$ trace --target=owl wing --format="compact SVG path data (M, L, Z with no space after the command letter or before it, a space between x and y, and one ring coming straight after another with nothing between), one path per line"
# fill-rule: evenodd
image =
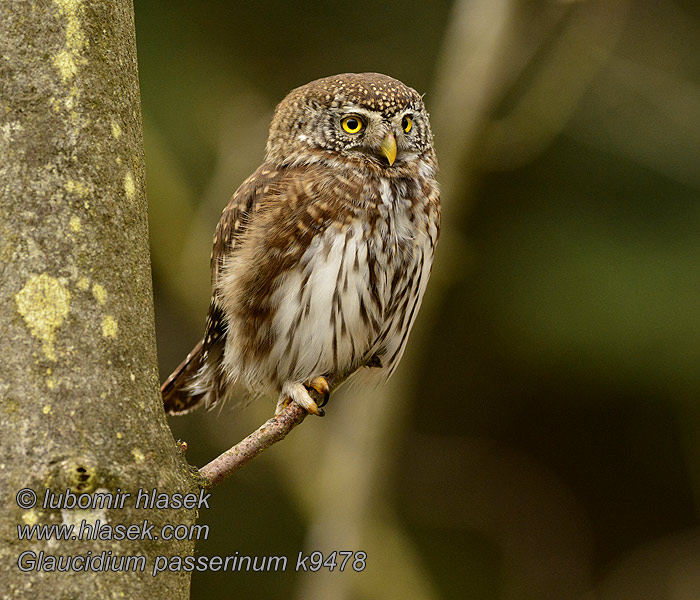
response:
M240 185L224 209L216 229L210 263L213 293L208 312L204 336L160 388L166 412L173 414L184 414L203 404L209 409L227 395L226 379L220 371L226 340L226 326L222 308L216 293L217 283L221 274L225 257L230 257L238 251L239 242L247 227L250 217L258 208L262 197L278 173L273 169L263 165Z

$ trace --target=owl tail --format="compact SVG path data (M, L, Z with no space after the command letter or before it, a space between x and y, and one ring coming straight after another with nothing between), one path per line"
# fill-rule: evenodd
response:
M168 414L184 414L198 407L204 398L205 393L193 393L192 385L195 377L201 368L204 340L200 340L194 348L168 378L161 387L161 393L165 410Z
M165 409L169 414L184 414L204 405L208 410L231 394L226 377L222 376L221 367L225 344L225 336L208 328L207 338L210 344L206 344L204 339L200 340L184 360L167 379L160 389Z

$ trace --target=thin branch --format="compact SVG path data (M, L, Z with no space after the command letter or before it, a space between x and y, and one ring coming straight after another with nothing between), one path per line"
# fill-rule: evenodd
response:
M199 474L213 486L217 484L246 465L264 450L282 439L296 426L301 423L308 414L306 410L294 402L290 402L288 406L279 414L274 416L262 425L259 429L200 469Z

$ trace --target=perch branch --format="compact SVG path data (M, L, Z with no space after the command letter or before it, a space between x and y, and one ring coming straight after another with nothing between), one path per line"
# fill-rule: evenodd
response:
M260 428L210 462L199 470L200 475L212 485L216 485L251 461L264 450L285 437L294 427L302 422L308 413L296 403L290 402L288 406L279 414L266 421Z

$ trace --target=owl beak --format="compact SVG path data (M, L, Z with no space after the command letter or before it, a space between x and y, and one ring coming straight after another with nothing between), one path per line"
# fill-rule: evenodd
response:
M396 158L397 152L397 146L395 137L392 132L388 132L380 144L379 149L382 155L386 157L388 161L390 166L394 163Z

